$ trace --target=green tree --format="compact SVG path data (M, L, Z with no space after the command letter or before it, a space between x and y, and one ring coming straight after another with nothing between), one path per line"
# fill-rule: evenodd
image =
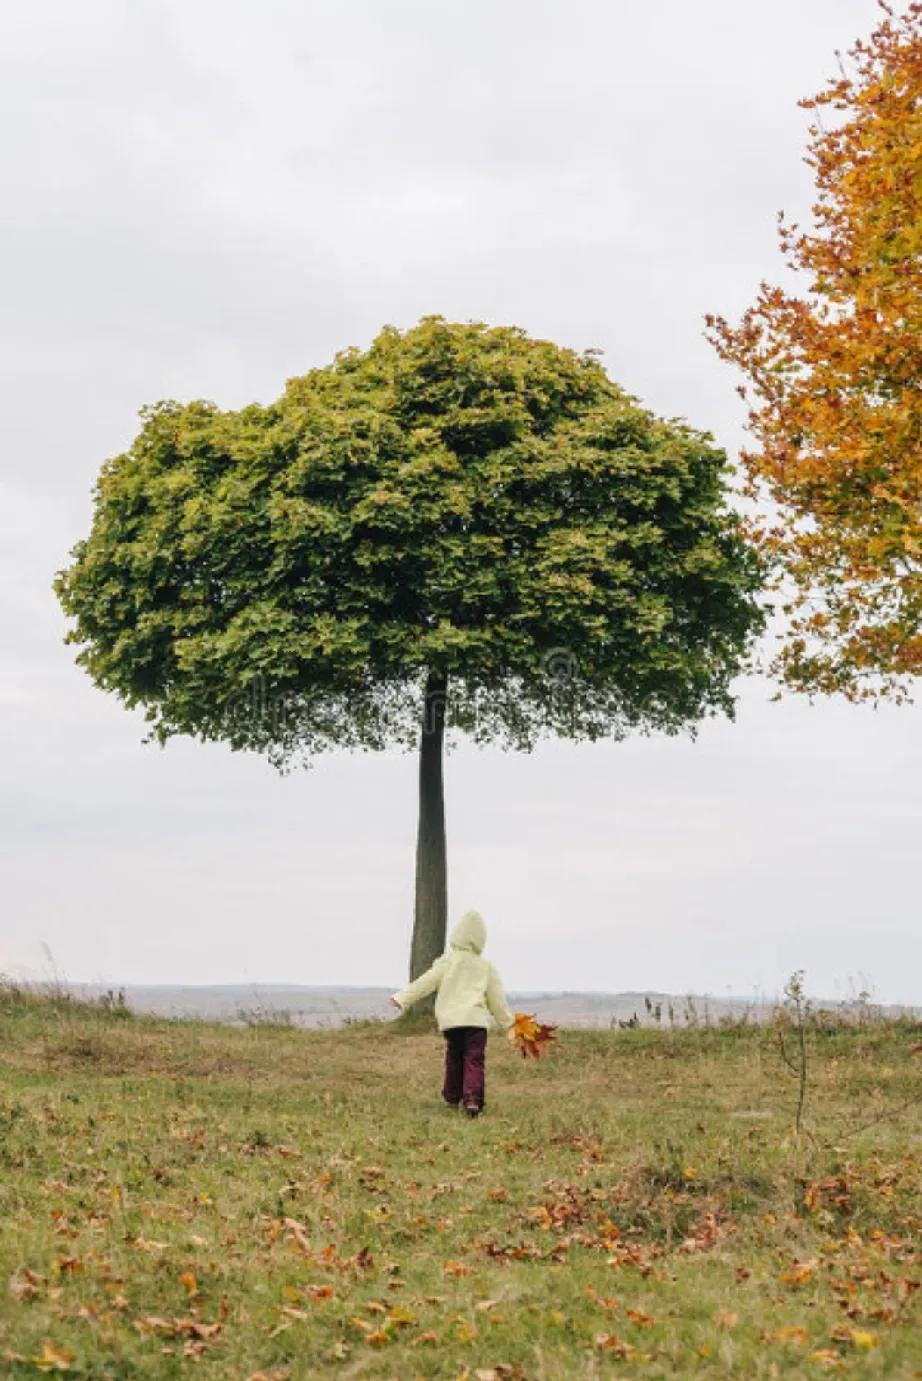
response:
M97 685L146 710L153 739L185 734L265 753L282 768L326 749L420 745L420 803L411 977L427 967L445 945L446 885L442 763L445 727L523 750L548 733L574 739L620 738L632 730L678 732L709 714L734 710L730 686L763 619L756 600L761 572L725 499L725 457L708 434L653 416L609 379L593 353L578 354L512 329L450 323L432 316L405 333L385 327L367 351L347 350L330 365L290 381L279 402L225 413L208 403L161 403L142 412L143 427L130 449L104 465L96 487L94 525L55 584L83 664Z

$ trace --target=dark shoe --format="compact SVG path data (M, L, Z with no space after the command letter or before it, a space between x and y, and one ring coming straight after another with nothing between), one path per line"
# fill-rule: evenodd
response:
M477 1118L481 1113L482 1109L476 1105L464 1105L464 1111L469 1118Z

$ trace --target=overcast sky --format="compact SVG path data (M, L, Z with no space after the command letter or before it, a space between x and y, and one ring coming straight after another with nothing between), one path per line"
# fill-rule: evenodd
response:
M637 6L602 0L336 0L123 0L8 0L0 12L3 185L2 627L2 970L42 974L53 963L65 978L122 982L400 983L405 976L412 909L415 761L406 755L327 756L310 772L280 778L261 760L183 741L163 751L141 745L143 725L75 668L50 581L90 522L90 487L101 462L130 443L143 402L206 397L227 408L277 397L285 381L392 323L407 327L424 313L518 325L576 348L602 347L610 374L655 410L710 429L732 453L743 439L736 379L701 337L704 312L739 313L762 279L783 277L775 236L776 211L805 214L812 189L802 158L808 115L795 105L835 71L834 52L874 26L874 0L652 0ZM922 708L872 709L771 698L768 684L742 685L737 723L708 723L697 741L642 739L619 745L548 745L528 757L460 746L447 763L451 912L477 905L491 928L490 951L511 987L775 993L792 970L805 967L810 990L835 997L869 984L882 1000L920 1002L918 847L922 810Z

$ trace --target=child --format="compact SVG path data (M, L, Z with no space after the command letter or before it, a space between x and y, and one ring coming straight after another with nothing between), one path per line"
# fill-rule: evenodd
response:
M507 1005L502 983L494 966L481 956L487 937L483 919L477 911L467 911L450 934L450 952L440 956L428 970L392 997L391 1001L402 1009L436 990L435 1014L439 1029L446 1038L445 1076L442 1097L452 1106L462 1106L469 1117L476 1117L483 1110L485 1087L485 1052L487 1032L495 1022L514 1041L514 1017Z

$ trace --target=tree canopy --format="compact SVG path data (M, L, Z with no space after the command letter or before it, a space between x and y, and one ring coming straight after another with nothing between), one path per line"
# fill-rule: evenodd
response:
M678 421L660 421L607 377L594 352L576 353L511 328L451 323L432 316L404 333L388 326L365 352L354 348L289 383L278 402L223 412L209 402L163 402L142 411L142 429L130 448L105 464L97 482L92 530L56 583L83 665L98 685L145 709L156 739L188 734L267 752L278 765L333 747L379 748L418 740L421 677L434 672L449 683L448 722L478 738L526 748L544 733L591 738L639 729L680 730L712 712L732 712L731 684L760 625L759 566L725 497L726 460L709 435Z
M802 106L817 112L806 161L814 171L817 193L812 230L781 220L781 248L806 285L804 295L763 284L756 301L735 327L715 315L708 318L719 353L745 371L755 447L743 455L752 494L762 505L764 517L752 529L765 556L776 561L790 596L791 628L775 665L790 686L807 691L842 692L851 698L904 691L908 677L922 673L922 4L913 3L900 19L884 4L885 19L868 41L855 44L838 77Z

